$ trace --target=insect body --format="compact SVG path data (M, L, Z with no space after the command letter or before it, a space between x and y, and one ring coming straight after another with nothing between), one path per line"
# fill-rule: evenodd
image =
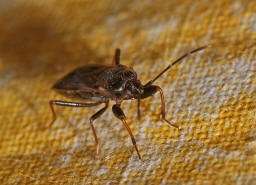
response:
M56 119L56 115L53 106L54 105L76 107L90 107L105 103L105 106L99 110L93 115L90 118L90 123L96 143L96 157L99 152L99 143L93 123L93 121L103 114L107 108L110 100L117 102L112 107L112 111L117 118L121 120L128 132L139 158L141 158L136 142L131 130L126 122L126 117L121 108L120 108L122 101L132 99L138 99L137 109L138 117L140 117L140 100L151 96L157 92L160 92L161 100L161 111L162 119L170 125L177 128L178 126L168 121L165 117L165 104L163 92L159 86L153 85L154 82L175 64L191 54L206 48L207 47L200 47L186 54L179 58L170 65L168 66L154 78L144 85L139 80L135 71L130 67L120 64L120 49L116 49L112 64L113 65L107 65L91 64L76 69L59 80L53 87L56 91L65 96L79 100L88 100L94 103L83 103L54 100L49 101L53 117L50 127Z

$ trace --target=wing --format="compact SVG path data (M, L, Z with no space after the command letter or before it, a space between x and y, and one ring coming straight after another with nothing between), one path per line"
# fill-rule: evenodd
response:
M107 71L113 67L111 66L97 65L93 64L89 65L78 68L73 71L65 76L54 84L53 89L54 89L61 94L68 97L76 99L87 99L99 101L106 99L106 95L104 91L102 91L100 87L102 83L105 83L102 77L104 77L105 76Z
M98 65L92 64L93 65L89 65L78 68L73 71L65 76L56 83L53 87L54 89L63 90L84 90L93 91L97 90L97 89L102 82L101 78L98 78L103 75L104 75L109 68L111 68L111 66Z

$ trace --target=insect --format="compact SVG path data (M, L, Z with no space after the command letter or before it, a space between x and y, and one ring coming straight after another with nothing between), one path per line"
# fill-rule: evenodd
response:
M91 101L86 103L55 100L48 101L53 115L53 119L49 127L56 121L56 114L53 105L75 107L93 107L102 104L106 105L89 118L89 120L93 133L96 144L96 157L99 152L99 144L95 128L94 127L93 122L105 112L108 106L110 100L115 101L115 103L112 107L112 111L117 118L122 121L130 136L138 156L140 160L141 157L133 134L126 121L126 117L120 106L124 100L137 99L137 114L140 119L140 102L141 100L153 95L157 92L159 92L161 97L161 111L162 119L170 125L178 129L178 126L167 120L165 116L165 103L163 91L159 86L153 84L156 80L166 72L174 65L181 61L186 57L193 53L197 52L206 48L205 46L193 50L185 54L169 65L154 78L143 85L137 76L137 73L130 67L120 64L120 55L121 51L117 48L114 55L113 60L111 65L91 64L80 67L68 74L54 84L53 89L64 96L78 100L84 100Z

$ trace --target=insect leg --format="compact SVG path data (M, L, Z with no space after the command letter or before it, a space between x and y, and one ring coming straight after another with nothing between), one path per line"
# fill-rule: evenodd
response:
M146 88L144 85L144 90L142 95L140 95L141 97L141 99L143 99L153 95L157 92L157 86L151 85L150 86L146 86Z
M137 99L137 114L139 120L141 116L140 107L140 99L141 98Z
M141 158L141 157L137 147L136 142L131 130L126 122L126 118L125 115L120 107L120 105L115 104L114 106L113 104L112 110L114 114L117 118L121 120L128 132L131 138L131 139L136 151L139 158L140 160Z
M93 121L102 115L106 110L108 106L108 103L110 102L106 102L104 107L98 111L92 116L90 118L90 124L92 129L96 144L96 156L98 155L99 151L99 144L95 129L93 123Z
M51 110L53 117L52 121L48 127L51 127L55 121L56 119L56 113L55 113L53 105L65 106L74 107L90 107L95 106L100 104L102 102L88 103L82 103L70 102L64 101L54 100L50 100L49 102Z
M119 65L120 63L120 54L121 52L119 48L116 48L112 63L112 65Z
M158 86L156 86L158 92L159 91L160 92L161 100L161 109L162 119L172 126L178 128L179 128L177 125L173 124L165 118L165 104L164 95L162 89Z
M153 95L154 94L159 91L161 96L161 111L162 119L168 123L170 125L174 127L178 128L178 126L174 124L173 124L165 118L165 104L164 95L162 90L159 86L151 85L150 86L146 86L144 89L144 93L141 96L141 98L146 98Z

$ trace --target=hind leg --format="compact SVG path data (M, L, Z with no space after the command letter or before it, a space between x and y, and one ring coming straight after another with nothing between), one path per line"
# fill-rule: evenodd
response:
M84 103L70 102L64 101L54 100L50 100L49 102L51 110L53 117L53 118L49 126L47 127L51 127L55 121L56 119L56 113L55 113L53 105L63 106L74 107L89 107L96 106L102 103L103 102L87 103L88 104Z

